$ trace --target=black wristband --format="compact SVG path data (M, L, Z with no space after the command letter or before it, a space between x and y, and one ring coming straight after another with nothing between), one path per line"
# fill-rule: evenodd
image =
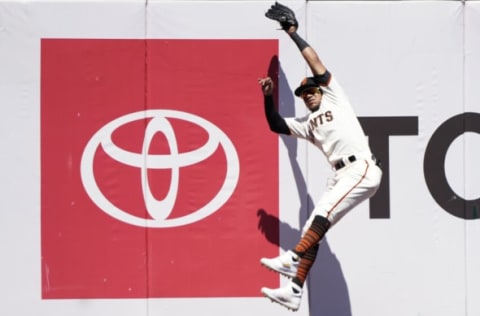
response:
M297 46L300 51L302 51L306 48L310 46L306 41L297 34L297 32L294 32L289 34L291 38Z

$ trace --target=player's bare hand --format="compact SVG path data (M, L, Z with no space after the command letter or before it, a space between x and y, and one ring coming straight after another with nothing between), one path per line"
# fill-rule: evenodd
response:
M259 78L258 81L261 86L263 94L266 96L268 96L272 95L274 86L273 80L269 77L264 77L266 78Z

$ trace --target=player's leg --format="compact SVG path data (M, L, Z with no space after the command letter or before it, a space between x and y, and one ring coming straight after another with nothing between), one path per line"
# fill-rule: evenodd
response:
M294 278L285 286L280 288L274 289L264 287L260 290L265 296L278 303L290 309L295 310L299 308L303 291L303 286L310 270L314 263L319 249L319 243L327 231L330 226L329 220L321 216L313 216L312 223L309 228L305 231L301 239L293 250L289 250L283 255L279 257L271 259L262 258L261 263L269 268L282 274ZM288 269L288 273L284 272Z
M315 258L318 248L315 247L321 240L330 227L329 221L325 218L321 216L312 216L311 224L308 229L304 231L300 240L294 248L275 258L263 258L260 260L261 264L268 268L285 276L292 278L296 276L298 268L302 267L303 271L305 271L306 263L301 261L305 257L306 262L313 262Z
M262 293L274 301L290 309L295 310L299 308L303 291L303 286L316 257L319 243L332 224L337 223L347 212L360 203L374 194L378 188L381 177L381 170L373 164L366 161L364 162L360 161L337 174L332 185L327 192L323 195L303 229L303 234L301 239L294 249L287 252L282 256L262 262L271 264L270 268L279 272L275 267L279 267L288 261L289 270L289 274L281 273L289 276L293 275L294 269L297 270L291 282L285 286L277 289L262 288Z
M314 239L307 238L298 244L299 248L308 247L308 249L297 254L290 251L279 257L271 259L263 259L262 263L271 269L286 275L282 270L281 261L285 262L285 259L295 262L295 265L290 265L289 273L288 276L294 277L286 286L275 289L264 287L261 290L262 293L273 301L278 303L294 311L298 309L300 305L303 292L303 287L309 272L315 261L318 252L319 246L318 242L311 247L306 244ZM315 240L322 237L315 232ZM314 224L311 225L316 227L317 223L314 219ZM313 228L316 232L317 228Z

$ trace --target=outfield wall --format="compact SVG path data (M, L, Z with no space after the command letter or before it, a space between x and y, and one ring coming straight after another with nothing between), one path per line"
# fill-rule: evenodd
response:
M0 156L1 160L0 265L0 314L20 316L189 315L291 315L289 311L260 296L260 286L280 287L287 281L259 266L261 256L274 256L295 245L302 226L332 175L323 155L311 144L271 133L264 119L262 94L256 79L269 73L276 79L280 112L286 116L307 114L305 106L291 92L309 72L294 43L263 13L274 3L269 1L0 1ZM360 205L328 232L310 276L298 315L480 316L480 249L476 243L480 238L480 170L475 163L480 160L480 1L283 1L297 13L300 32L347 91L376 155L383 161L384 175L381 189L373 199Z

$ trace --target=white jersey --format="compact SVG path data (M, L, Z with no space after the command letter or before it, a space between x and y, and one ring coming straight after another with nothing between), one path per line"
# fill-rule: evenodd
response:
M286 123L289 128L292 135L301 138L309 140L323 152L331 165L333 166L343 158L354 155L358 158L369 158L372 156L367 139L348 99L342 88L338 83L332 74L328 86L322 86L323 94L322 100L318 110L303 117L295 118L293 117L285 118Z

